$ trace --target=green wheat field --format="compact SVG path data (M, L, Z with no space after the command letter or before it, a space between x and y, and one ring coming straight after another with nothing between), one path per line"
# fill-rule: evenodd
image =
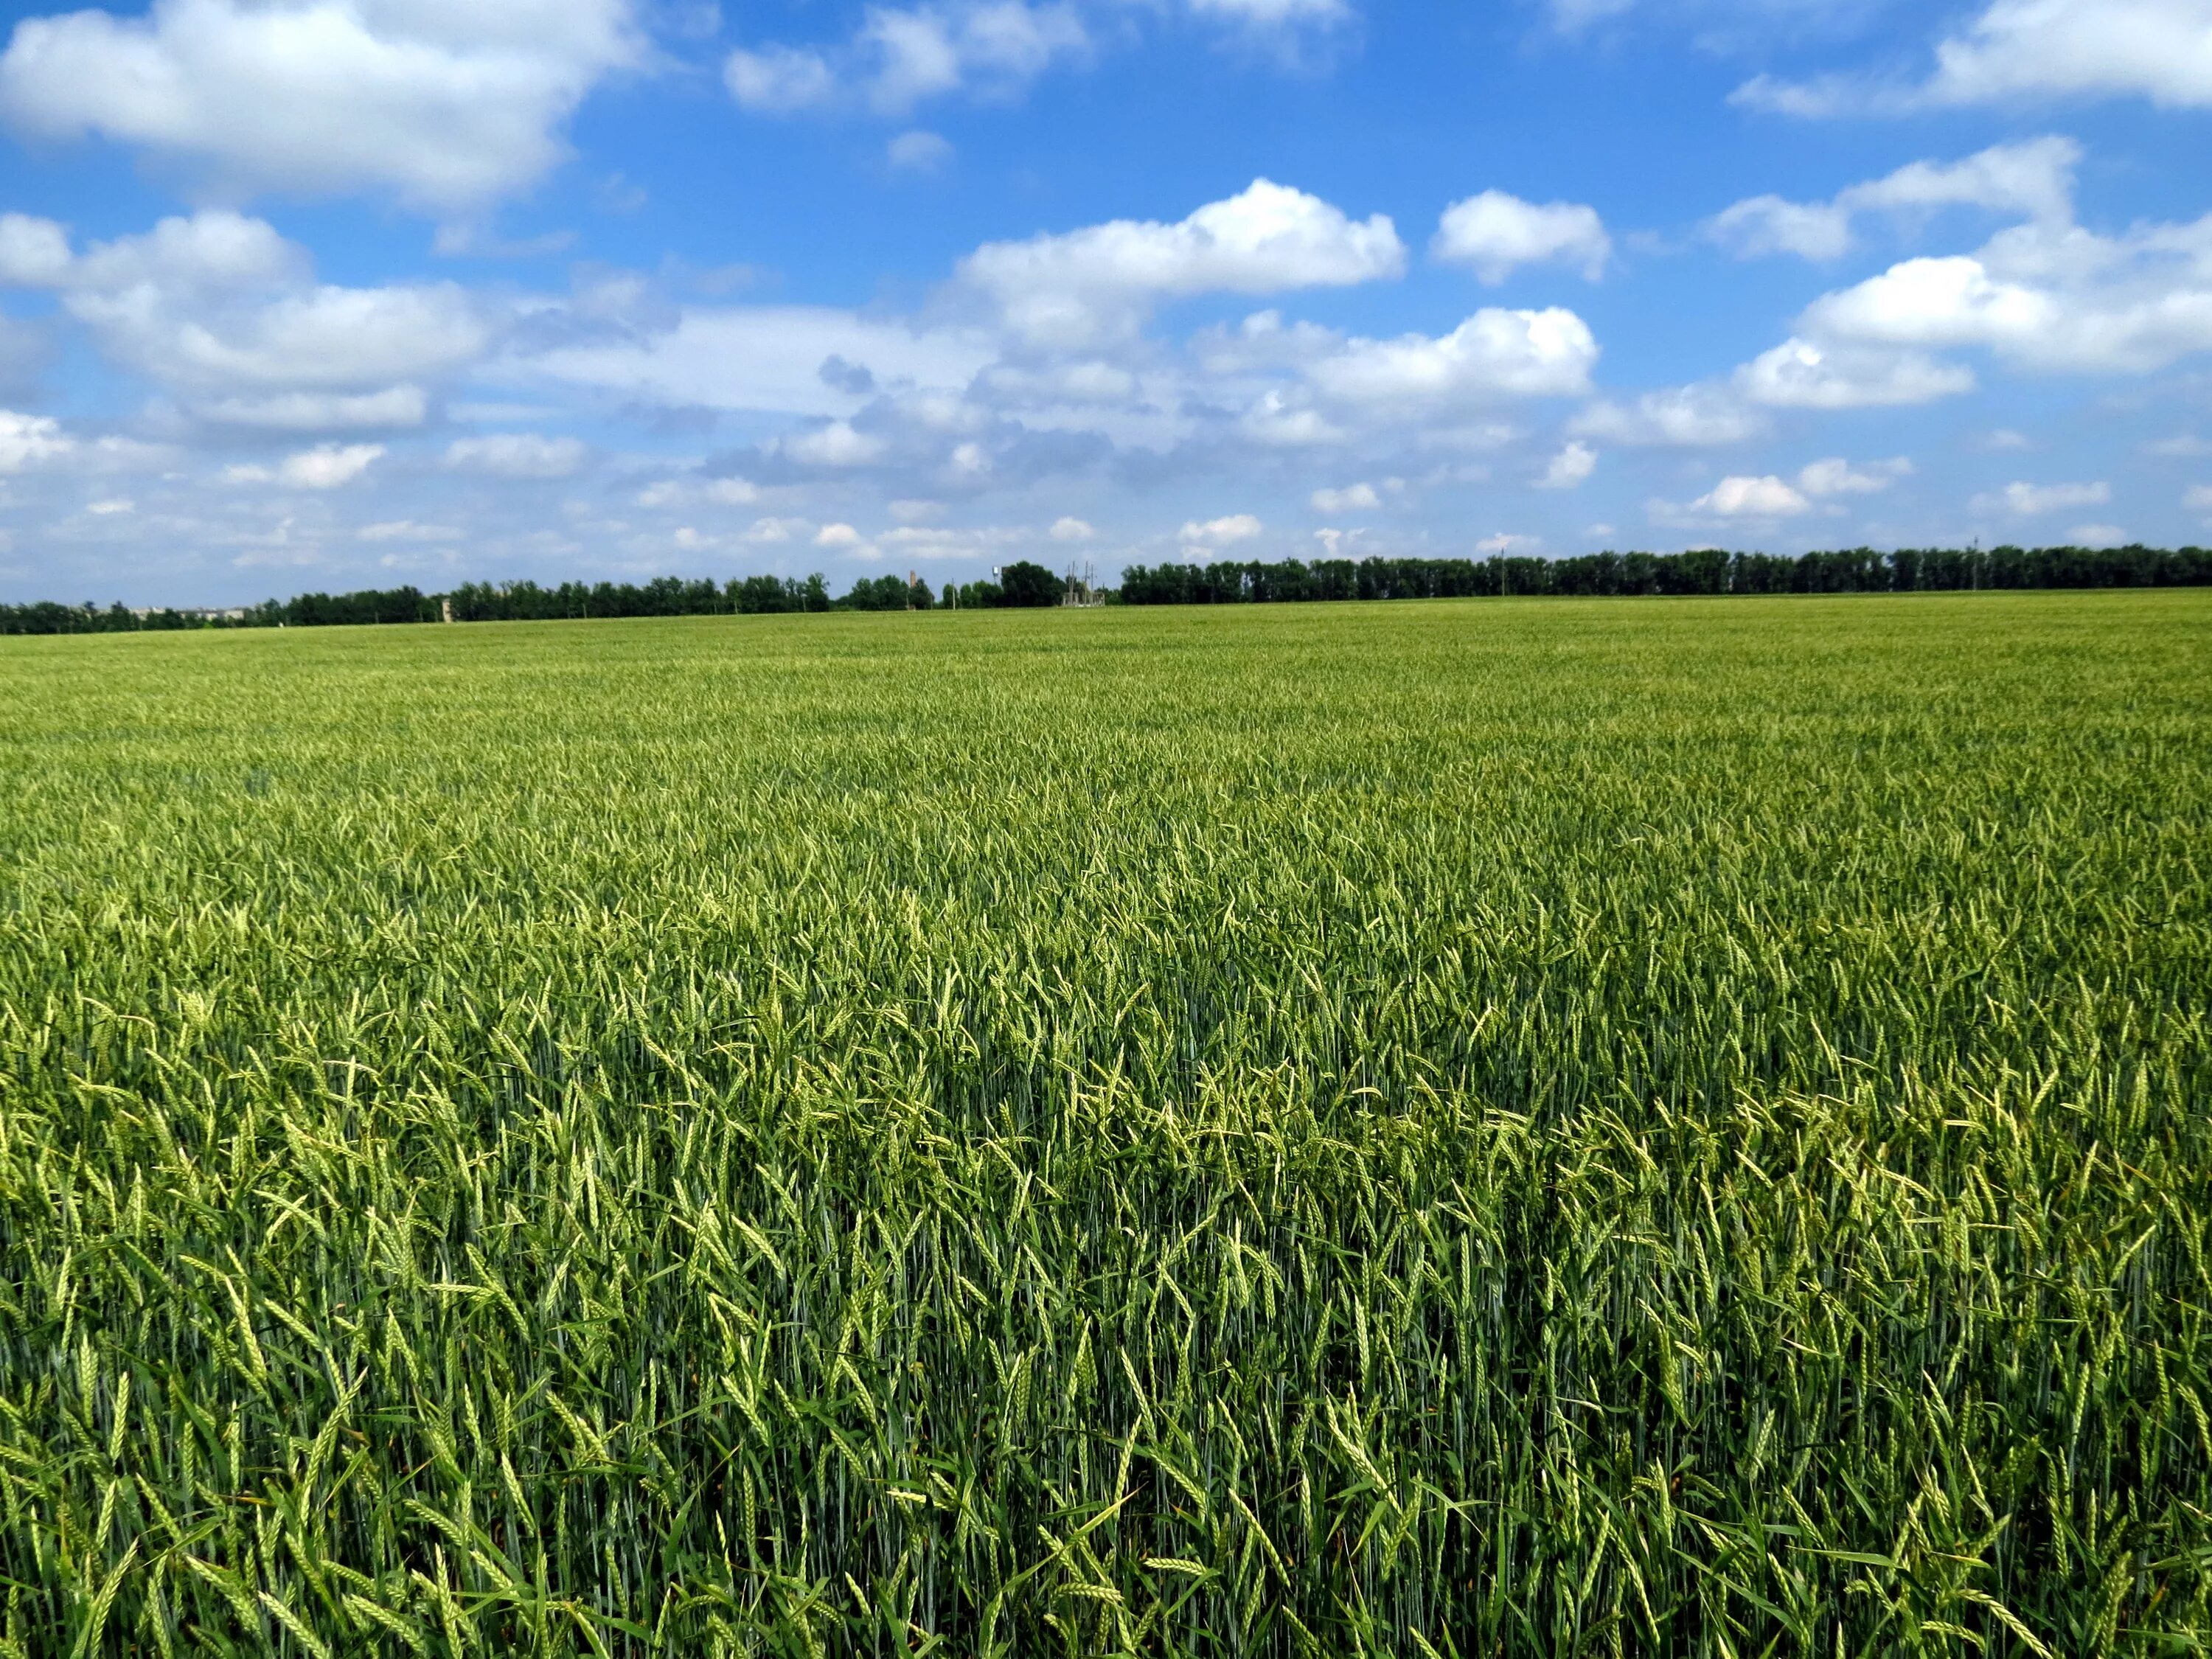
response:
M750 618L9 640L0 652L0 1624L7 1654L1334 1656L2181 1653L2212 1635L2212 592L1553 602Z

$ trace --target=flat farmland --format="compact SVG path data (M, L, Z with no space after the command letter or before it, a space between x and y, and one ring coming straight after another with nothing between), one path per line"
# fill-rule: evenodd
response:
M2185 1652L2212 1627L2212 592L1893 598L1550 601L747 618L128 635L0 641L0 1631L18 1653L1370 1655Z

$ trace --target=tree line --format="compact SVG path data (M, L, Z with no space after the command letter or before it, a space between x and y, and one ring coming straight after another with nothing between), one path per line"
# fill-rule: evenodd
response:
M1393 558L1137 565L1124 569L1121 588L1097 597L1126 605L1194 605L1470 597L1838 593L2212 586L2212 552L2203 549L2007 547L1984 550L1852 550L1785 556L1704 550L1675 554L1605 552L1558 559L1498 556L1482 560ZM465 583L447 593L425 593L412 586L334 594L313 592L228 611L149 610L46 602L0 607L0 634L76 634L214 628L264 628L468 622L807 612L1047 607L1061 602L1064 580L1040 564L1022 560L1002 568L994 578L932 590L927 582L890 574L858 580L845 595L833 598L821 574L798 579L757 575L722 581L663 577L647 583Z
M822 574L795 579L757 575L724 581L663 577L644 584L565 582L550 587L527 580L508 584L465 583L446 593L426 593L413 586L333 594L313 592L231 610L149 610L46 602L0 607L0 634L70 634L222 629L419 623L445 621L477 622L808 612L1042 607L1060 603L1064 580L1042 566L1021 560L1000 568L994 580L966 582L934 593L927 582L890 574L858 580L843 597L833 597Z
M1483 560L1384 558L1134 566L1124 570L1117 602L1128 605L1188 605L1508 596L1605 596L1890 592L1991 589L2059 589L2212 585L2212 553L2195 547L2168 550L2132 545L2108 550L2071 547L1819 551L1795 556L1704 550L1674 554L1605 552L1558 559L1499 556Z

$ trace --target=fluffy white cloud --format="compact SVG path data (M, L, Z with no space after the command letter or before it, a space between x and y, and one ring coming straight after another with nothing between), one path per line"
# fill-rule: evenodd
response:
M86 474L143 471L174 465L177 457L173 448L111 435L84 439L70 433L52 417L0 409L0 477L47 470ZM0 489L0 505L11 504L6 492Z
M1737 202L1707 222L1706 234L1744 258L1785 252L1819 262L1839 258L1853 246L1850 212L1831 203L1796 203L1771 193Z
M477 358L488 346L491 328L467 293L451 283L355 289L313 283L307 255L260 220L221 210L162 220L150 231L74 251L58 225L18 217L0 226L0 281L55 289L65 313L88 329L108 357L185 395L222 422L295 430L419 423L426 408L420 382L452 374Z
M860 432L846 421L837 420L780 441L778 452L806 465L837 468L858 467L879 459L888 447L884 440L874 434Z
M1761 477L1732 476L1723 479L1714 489L1690 504L1691 513L1722 519L1777 519L1798 515L1808 511L1811 506L1805 495L1779 477L1769 475Z
M1536 483L1536 488L1550 490L1572 489L1587 481L1595 471L1598 454L1588 446L1579 441L1571 441L1549 460L1545 471Z
M1834 458L1816 461L1802 469L1797 477L1797 489L1805 495L1816 500L1847 495L1863 495L1883 492L1900 479L1911 476L1915 469L1908 459L1899 457L1855 468L1844 459Z
M112 354L158 380L174 386L212 391L238 388L345 387L449 374L478 356L489 334L466 293L451 284L366 289L323 286L226 313L170 306L144 291L71 297L68 308L94 328Z
M2212 348L2212 217L2191 225L2140 228L2124 239L2106 239L2071 227L2051 233L2024 226L1994 240L1979 255L1907 260L1867 281L1816 301L1802 320L1808 334L1893 346L1937 348L1980 347L2033 368L2087 373L2146 373Z
M2050 371L2111 374L2149 373L2212 347L2212 216L2188 223L2139 223L2120 236L2101 236L2072 222L2071 174L2080 153L2069 140L2049 139L1993 149L1951 167L1913 167L1839 197L1838 203L1909 208L1970 200L2027 216L1971 255L1914 258L1815 301L1800 317L1796 335L1737 371L1735 390L1748 401L1776 407L1838 409L1917 404L1971 390L1975 380L1968 367L1928 353L1980 348L2021 366Z
M383 186L414 204L444 211L469 209L535 180L565 154L557 130L593 84L608 73L643 60L627 0L497 0L497 3L432 5L419 0L158 0L143 17L88 10L21 21L0 61L0 114L20 131L49 140L94 134L181 158L220 190L313 194Z
M0 215L0 283L25 287L57 287L65 279L75 261L66 229L57 222L13 212Z
M1091 41L1078 12L1068 3L1031 5L1024 0L967 0L966 3L870 8L853 39L830 52L776 46L737 50L725 62L725 83L739 104L759 113L781 114L854 100L887 114L901 114L923 100L964 91L1000 95L1017 91L1059 63L1088 56Z
M0 218L0 283L81 293L119 293L146 287L208 295L243 287L258 289L303 281L310 270L307 254L261 220L222 210L161 219L150 231L91 245L81 255L74 251L66 228L52 221L11 214Z
M1315 490L1310 499L1313 510L1326 516L1336 516L1349 512L1376 508L1380 505L1379 497L1370 484L1362 482L1343 488L1324 488Z
M1878 180L1851 186L1826 203L1795 203L1771 194L1738 202L1708 222L1708 234L1743 257L1786 252L1816 261L1838 258L1853 246L1853 217L1866 212L1921 213L1960 204L2063 222L2071 216L2073 176L2081 159L2081 148L2071 139L2053 137L1992 147L1956 163L1914 162Z
M1300 396L1276 389L1266 392L1244 412L1239 422L1239 430L1254 442L1275 447L1297 447L1340 443L1348 434Z
M964 94L988 100L1014 98L1050 70L1092 59L1097 49L1080 5L1060 0L927 0L927 4L868 6L858 27L842 41L821 48L767 44L735 50L724 62L724 82L738 104L760 114L779 115L829 108L861 108L896 117L929 100ZM1354 15L1349 0L1181 0L1193 15L1291 49L1301 34L1330 27ZM1127 33L1129 7L1120 19L1109 18L1108 38Z
M1941 347L2020 342L2051 333L2061 321L2060 307L2052 296L2024 285L1995 279L1978 258L1954 256L1909 259L1850 289L1825 296L1808 309L1805 320L1815 330L1843 337L1901 346Z
M1967 27L1937 42L1934 71L1917 83L1841 76L1796 83L1761 75L1736 90L1733 100L1750 107L1810 118L1863 112L1899 112L1945 106L2013 104L2056 98L2142 97L2166 107L2212 106L2212 0L1993 0Z
M585 444L572 437L550 438L534 433L492 434L454 441L446 451L446 465L452 469L510 479L551 479L571 476L580 469L587 455Z
M1054 541L1069 544L1087 542L1094 538L1097 533L1093 526L1083 520L1071 516L1063 516L1054 523L1048 533Z
M806 520L787 517L765 517L757 520L739 536L740 542L755 545L772 545L787 543L795 536L805 534L811 527Z
M1612 243L1596 211L1589 206L1559 202L1539 205L1493 189L1455 203L1445 210L1430 249L1433 258L1472 268L1482 281L1493 285L1503 283L1518 266L1559 261L1578 265L1589 281L1600 277L1612 253Z
M1261 179L1236 197L1206 205L1179 222L1121 221L1023 241L987 244L961 263L960 281L989 298L1009 326L1036 344L1076 347L1133 335L1155 302L1212 291L1257 295L1320 286L1345 286L1399 276L1407 253L1389 217L1378 214L1359 222L1319 198Z
M1963 366L1942 362L1918 352L1819 344L1794 337L1739 368L1733 380L1736 389L1747 401L1769 407L1831 410L1917 404L1972 391L1976 384L1972 371Z
M1224 548L1259 537L1265 528L1260 520L1248 513L1226 516L1203 522L1186 522L1180 534L1187 550Z
M853 525L840 522L824 525L817 532L812 541L815 546L826 549L854 550L864 545L865 539Z
M2022 518L2107 504L2112 497L2109 484L2100 482L2040 485L2025 482L2010 483L2002 491L1976 495L1970 505L1976 513L2005 512Z
M64 434L58 422L52 417L35 416L0 409L0 474L16 473L39 464L66 457L76 448L75 441Z
M1644 393L1628 406L1602 399L1579 413L1570 426L1575 434L1636 447L1721 448L1742 442L1763 431L1762 418L1728 390L1710 385L1697 385Z
M1927 100L1942 104L2004 103L2027 95L2138 95L2167 106L2203 107L2212 104L2212 4L2204 0L1996 0L1966 30L1938 44L1936 73L1924 91Z
M2212 513L2212 485L2198 485L2191 487L2185 491L2183 500L2184 507L2191 511Z
M365 444L347 446L325 445L289 455L273 469L254 465L234 465L224 471L225 482L240 484L276 484L286 489L319 490L336 489L361 477L386 452L381 445Z
M1409 335L1391 340L1352 339L1310 367L1311 379L1328 393L1353 403L1369 404L1432 404L1498 398L1570 395L1585 391L1600 350L1587 325L1572 312L1556 307L1540 311L1484 308L1443 337Z

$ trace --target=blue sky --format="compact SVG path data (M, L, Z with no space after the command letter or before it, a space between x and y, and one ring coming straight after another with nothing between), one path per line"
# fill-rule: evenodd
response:
M2212 514L2212 0L1523 0L1444 6L1399 0L164 0L105 10L0 9L0 596L218 604L315 587L823 570L836 586L887 569L963 579L1018 556L1099 570L1166 559L2024 542L2204 542Z

